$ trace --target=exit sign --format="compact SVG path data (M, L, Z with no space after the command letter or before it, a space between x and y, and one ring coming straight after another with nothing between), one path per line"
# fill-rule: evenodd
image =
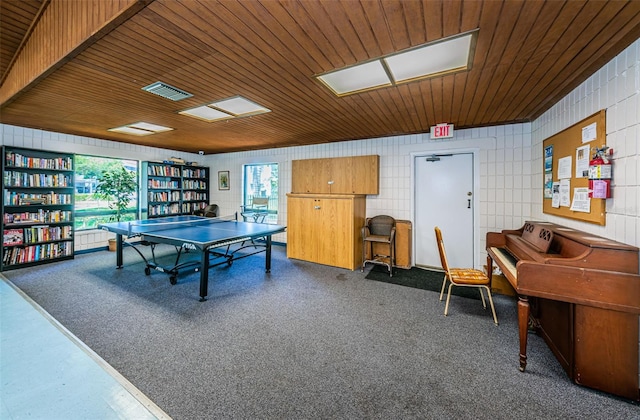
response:
M451 124L441 123L443 124L437 124L436 126L432 126L430 131L431 139L449 138L453 137L454 126Z

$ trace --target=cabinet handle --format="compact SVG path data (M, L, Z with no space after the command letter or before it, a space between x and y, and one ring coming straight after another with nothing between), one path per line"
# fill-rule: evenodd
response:
M321 208L321 206L317 205L315 206L314 207L315 210L320 210Z

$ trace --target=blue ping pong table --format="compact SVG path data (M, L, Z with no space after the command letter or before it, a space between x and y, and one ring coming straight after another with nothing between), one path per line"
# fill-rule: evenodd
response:
M178 271L188 268L200 271L200 301L205 301L208 294L208 282L209 268L222 264L230 265L235 260L262 252L266 254L265 270L269 273L271 266L271 255L272 235L286 231L286 227L279 225L237 221L237 215L233 218L210 218L188 215L183 215L125 222L101 223L100 228L115 233L117 242L116 255L117 268L123 267L123 245L131 246L146 263L145 274L149 275L152 269L169 274L171 283L175 285ZM168 244L176 247L177 253L175 265L170 267L162 266L156 263L153 251L156 244ZM181 255L192 251L199 252L198 259L180 262ZM153 256L152 260L147 259L138 247L149 244ZM264 244L254 242L260 238L264 238ZM253 250L249 252L237 252L249 249ZM217 259L222 262L213 263ZM122 239L127 235L127 241Z

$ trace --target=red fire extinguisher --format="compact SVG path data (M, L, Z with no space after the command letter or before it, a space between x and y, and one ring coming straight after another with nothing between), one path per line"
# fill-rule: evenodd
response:
M596 148L593 157L589 163L588 180L589 198L611 198L612 163L609 156L612 156L613 150L604 145L602 148Z

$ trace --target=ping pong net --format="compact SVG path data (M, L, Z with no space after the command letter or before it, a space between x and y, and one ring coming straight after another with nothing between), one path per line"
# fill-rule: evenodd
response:
M227 223L233 221L237 221L237 214L217 217L200 217L194 216L184 220L163 221L162 218L142 220L129 222L128 227L128 237L138 236L143 234L177 228L186 228L196 226L205 226L222 223Z

